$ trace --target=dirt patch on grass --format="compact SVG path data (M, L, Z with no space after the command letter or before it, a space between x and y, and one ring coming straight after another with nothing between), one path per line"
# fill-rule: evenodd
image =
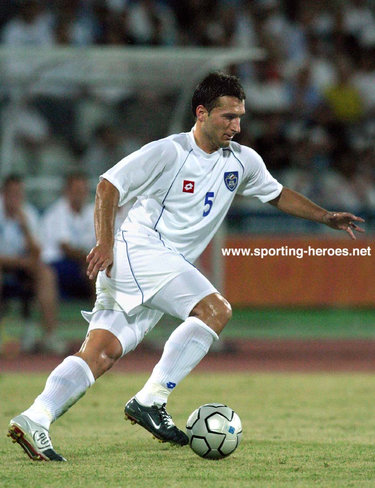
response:
M306 372L325 371L329 372L346 371L375 371L375 340L259 340L249 340L227 341L209 353L197 367L195 371L297 371ZM0 357L0 371L22 371L26 372L49 371L61 362L62 358L57 356L41 355L21 355L15 346L7 350ZM161 349L151 344L142 344L138 349L120 360L114 367L114 371L127 372L150 372L161 356ZM71 354L78 350L79 345L72 344Z

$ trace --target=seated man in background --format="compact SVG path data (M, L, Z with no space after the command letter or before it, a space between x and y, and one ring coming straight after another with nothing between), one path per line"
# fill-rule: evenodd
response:
M0 317L4 309L4 303L6 299L15 297L28 300L35 296L40 306L41 312L41 324L43 328L41 347L43 351L64 354L66 346L56 338L56 312L57 292L55 276L50 267L42 262L40 257L41 251L37 236L39 231L37 211L25 201L24 185L20 176L11 173L4 180L0 197ZM33 352L37 350L35 327L30 323L24 325L21 340L21 349L25 352Z
M87 177L82 172L77 172L67 175L63 195L49 207L46 210L42 222L43 250L42 255L44 262L48 263L56 272L61 296L65 298L83 298L94 297L94 287L86 275L86 255L95 243L95 236L93 218L94 203L88 202L89 192Z

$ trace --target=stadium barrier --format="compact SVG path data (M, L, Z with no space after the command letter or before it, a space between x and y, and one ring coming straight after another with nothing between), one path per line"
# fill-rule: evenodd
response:
M226 236L225 247L227 255L223 255L224 273L224 294L233 305L265 307L270 306L288 307L293 306L307 307L324 306L357 307L373 307L375 300L375 264L373 255L375 251L374 240L361 238L355 241L348 239L312 236L296 237L248 237Z

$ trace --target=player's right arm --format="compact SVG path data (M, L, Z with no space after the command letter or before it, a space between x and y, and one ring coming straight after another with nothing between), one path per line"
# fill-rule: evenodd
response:
M119 200L119 192L115 186L106 179L102 179L98 185L96 192L94 218L96 238L96 245L91 250L86 259L88 265L87 270L87 274L90 279L95 279L99 271L107 270L107 275L110 275L110 269L113 262L114 228L115 218Z

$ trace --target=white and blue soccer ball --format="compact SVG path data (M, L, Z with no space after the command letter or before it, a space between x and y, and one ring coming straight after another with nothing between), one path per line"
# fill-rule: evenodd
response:
M239 416L229 407L223 404L217 403L212 403L203 405L196 409L188 418L186 428L186 432L189 438L189 444L192 450L198 455L204 458L211 459L220 459L228 456L234 452L240 443L242 435L242 425Z

